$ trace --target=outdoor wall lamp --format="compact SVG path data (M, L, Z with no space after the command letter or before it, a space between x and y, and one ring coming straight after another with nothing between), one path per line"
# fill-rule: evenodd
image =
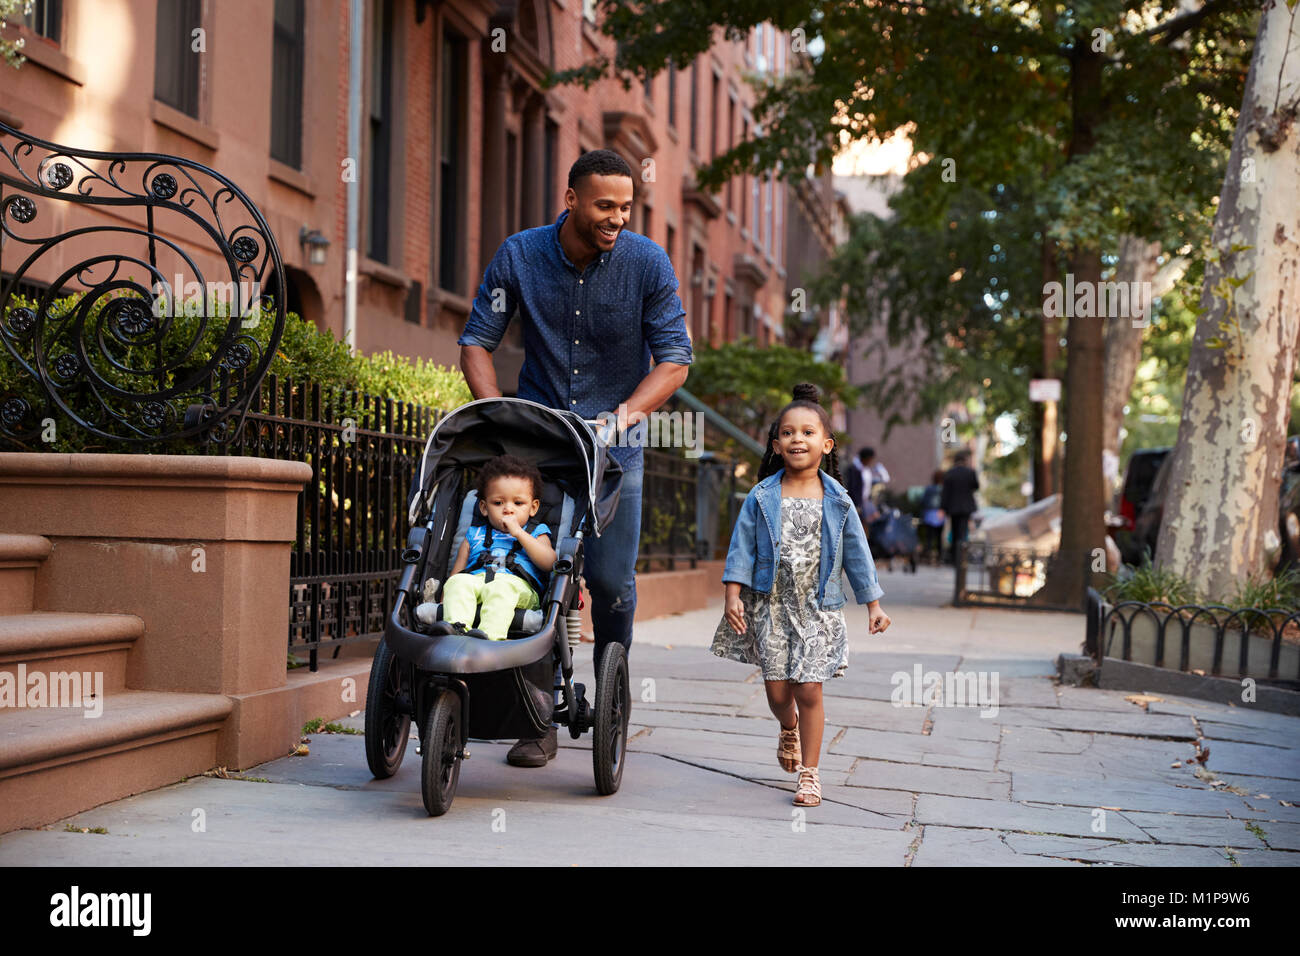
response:
M300 230L299 242L307 253L309 264L314 265L324 265L327 260L327 252L330 242L319 230L309 230L305 225Z

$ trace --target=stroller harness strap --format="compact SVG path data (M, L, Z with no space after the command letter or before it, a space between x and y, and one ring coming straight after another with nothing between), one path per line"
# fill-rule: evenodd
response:
M513 540L509 551L503 556L493 551L495 543L494 528L488 523L479 527L483 528L484 542L479 554L464 569L465 573L476 573L482 569L487 581L491 581L495 573L503 570L525 580L540 596L544 590L538 575L525 554L521 558L522 544L517 538ZM540 522L534 519L524 524L524 530L533 535Z

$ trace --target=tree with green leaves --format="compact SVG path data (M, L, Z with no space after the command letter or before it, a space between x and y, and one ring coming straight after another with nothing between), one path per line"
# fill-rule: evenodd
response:
M934 222L953 221L951 211L963 188L988 196L1000 185L1034 202L1040 226L1040 289L1058 272L1068 275L1076 288L1100 288L1106 244L1128 234L1176 248L1223 174L1217 146L1230 137L1241 89L1259 8L1248 0L1200 0L1192 5L1166 0L1077 0L1073 2L976 2L972 0L690 0L600 0L604 31L618 39L618 53L555 76L560 81L589 82L608 73L645 75L704 53L718 34L738 40L748 28L767 21L791 36L794 52L807 51L805 68L763 86L753 112L760 135L736 145L697 172L701 186L712 187L739 173L778 169L787 180L803 175L806 165L827 162L850 139L881 139L910 124L913 149L932 158L913 173L916 203ZM1104 328L1098 316L1066 322L1067 347L1063 529L1059 563L1049 578L1049 599L1063 603L1081 602L1090 558L1103 547L1102 410Z

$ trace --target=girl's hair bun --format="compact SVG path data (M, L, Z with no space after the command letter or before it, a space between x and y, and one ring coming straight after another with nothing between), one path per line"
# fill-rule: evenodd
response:
M802 383L797 385L793 388L792 397L794 401L808 401L816 404L820 404L820 392L816 385L809 383Z

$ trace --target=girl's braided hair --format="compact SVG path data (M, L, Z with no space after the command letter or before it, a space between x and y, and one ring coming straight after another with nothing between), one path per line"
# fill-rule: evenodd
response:
M795 408L808 408L817 411L827 436L833 437L833 430L829 415L820 403L820 393L816 385L809 383L802 383L795 386L792 392L792 401L781 410L769 428L766 450L756 480L760 481L784 467L784 462L780 455L775 452L773 446L777 436L781 420L788 411ZM838 463L837 445L833 445L831 451L822 458L821 469L827 472L836 482L843 485Z

